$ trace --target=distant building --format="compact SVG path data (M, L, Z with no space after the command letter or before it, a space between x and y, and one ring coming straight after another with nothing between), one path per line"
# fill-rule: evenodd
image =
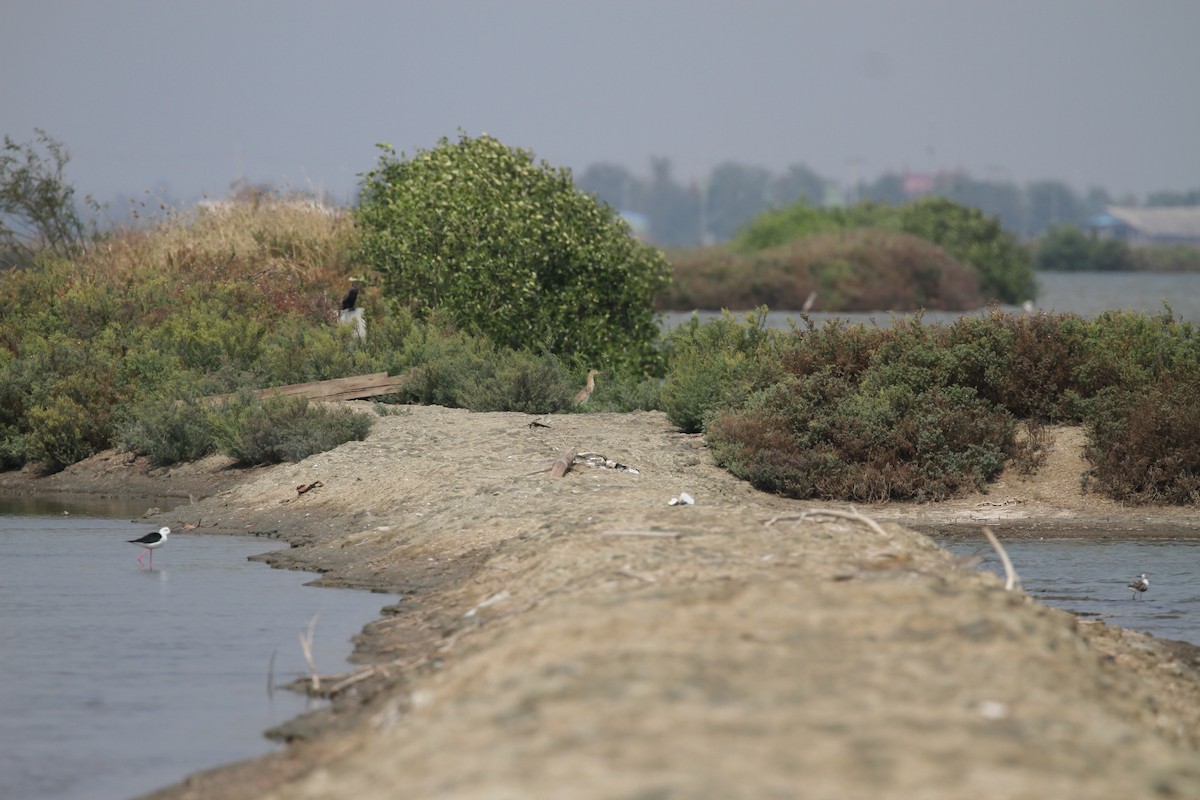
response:
M923 173L906 172L903 176L903 192L906 197L912 198L927 195L933 192L936 184L936 179L934 175Z
M1134 244L1180 244L1200 246L1200 206L1154 207L1134 207L1108 206L1104 212L1093 216L1088 221L1088 226L1099 238L1115 238Z

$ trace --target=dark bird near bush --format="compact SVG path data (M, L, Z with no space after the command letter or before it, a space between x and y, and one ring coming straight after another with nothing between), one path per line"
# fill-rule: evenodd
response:
M351 287L345 296L342 301L341 308L342 311L353 310L355 307L357 298L361 282L359 278L350 278L351 283Z

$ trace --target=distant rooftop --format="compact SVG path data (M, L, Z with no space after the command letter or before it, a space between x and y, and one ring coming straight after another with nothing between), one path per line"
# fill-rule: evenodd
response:
M1108 216L1136 231L1141 236L1159 239L1200 240L1200 206L1160 207L1143 208L1137 207L1108 206L1105 211Z

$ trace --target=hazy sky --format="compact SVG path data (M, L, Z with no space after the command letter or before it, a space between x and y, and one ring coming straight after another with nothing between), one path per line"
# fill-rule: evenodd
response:
M176 197L222 196L235 178L332 192L343 200L377 159L377 141L408 151L435 146L440 137L485 133L580 173L593 162L614 162L647 176L651 156L668 156L681 180L700 177L726 159L778 170L800 162L836 180L871 179L888 170L964 169L977 178L1064 180L1078 190L1099 185L1116 194L1200 188L1200 2L1193 0L597 0L264 1L0 0L0 132L26 142L42 127L72 153L67 175L79 192L102 199L166 183Z

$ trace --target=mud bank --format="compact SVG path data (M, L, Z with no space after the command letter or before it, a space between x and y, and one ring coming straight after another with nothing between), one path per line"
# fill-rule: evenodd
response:
M1200 796L1200 656L1189 646L1091 623L1043 606L962 565L915 528L1070 531L1103 523L1118 536L1168 525L1175 535L1196 535L1188 510L1132 511L1079 492L1079 432L1059 430L1047 466L1033 478L1003 477L988 494L933 506L891 505L859 509L884 524L881 531L847 518L811 513L818 506L762 495L713 466L701 438L674 433L661 414L584 414L532 417L416 407L380 419L370 438L297 463L240 474L209 463L216 484L160 518L175 527L276 536L294 545L267 558L275 566L319 571L321 582L400 594L356 642L359 671L323 680L332 708L296 721L276 732L291 743L279 753L192 777L155 798L628 797L720 797L959 798ZM603 455L557 479L548 468L566 450ZM87 464L75 468L76 483L89 483ZM685 491L696 503L669 505Z

